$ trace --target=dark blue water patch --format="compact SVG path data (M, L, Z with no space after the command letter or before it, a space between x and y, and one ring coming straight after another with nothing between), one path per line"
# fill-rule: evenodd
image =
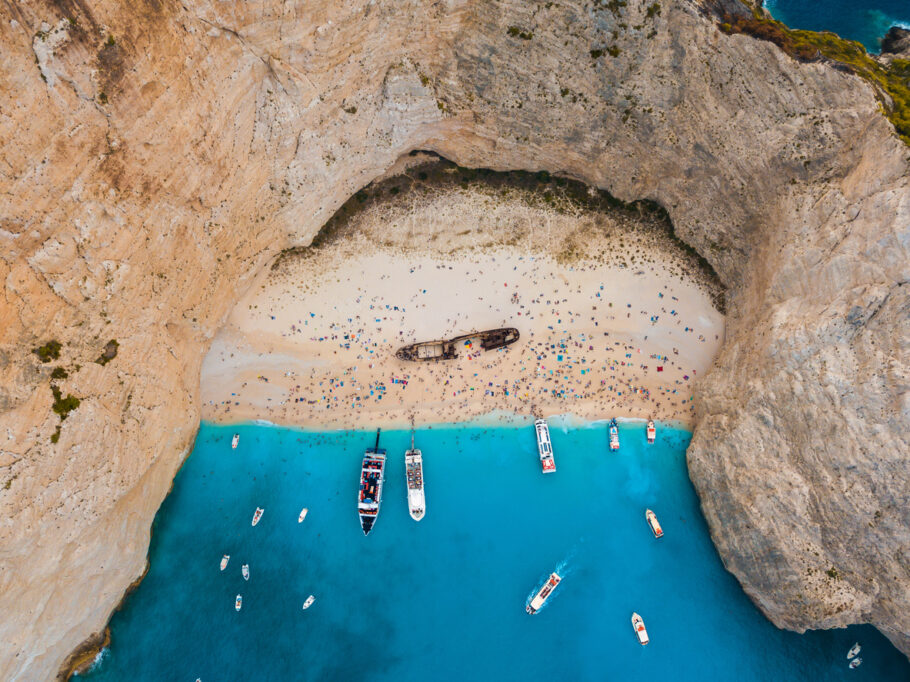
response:
M775 18L792 28L817 31L831 31L844 38L861 42L869 52L880 52L880 40L892 25L899 25L910 28L910 0L765 0L765 6Z
M424 454L428 514L416 524L407 513L403 454L410 436L401 430L382 434L390 456L381 512L370 537L363 537L355 507L362 451L373 443L373 433L300 431L257 425L222 427L202 423L195 446L154 521L149 574L111 621L112 643L88 680L264 680L655 680L735 679L739 682L826 680L908 680L910 664L871 627L797 634L776 629L756 609L723 566L711 542L684 464L690 433L660 426L658 442L648 447L642 424L622 424L620 453L609 453L606 424L567 429L554 424L551 432L558 472L545 476L540 471L533 428L442 427L419 430L416 439ZM532 617L524 612L529 595L558 567L564 579L544 608ZM643 615L652 642L640 647L629 622L633 611ZM656 541L643 518L648 506L657 513L666 535ZM862 642L862 667L848 671L845 652L856 641ZM249 522L257 505L266 509L255 529ZM233 432L242 434L238 450L229 448ZM305 612L301 604L311 592L317 601ZM231 556L227 571L218 570L223 553ZM241 564L250 564L251 579L242 580ZM303 506L310 508L303 525L296 521ZM233 609L236 594L243 594L243 610Z

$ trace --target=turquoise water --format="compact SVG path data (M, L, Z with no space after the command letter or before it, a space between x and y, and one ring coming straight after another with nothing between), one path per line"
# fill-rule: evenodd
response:
M775 18L793 28L820 31L831 31L845 38L861 42L869 52L880 52L880 40L891 26L896 24L910 28L910 0L765 0L765 6Z
M363 537L355 508L362 451L373 442L373 433L298 431L258 425L220 427L202 423L195 446L155 519L148 575L112 620L112 643L87 679L144 681L395 680L738 680L910 680L909 663L871 626L801 635L778 630L762 617L722 565L711 542L685 467L686 431L660 428L658 443L647 446L641 424L622 424L620 453L608 454L605 423L567 430L550 420L557 473L541 475L533 428L444 427L418 431L417 444L424 452L428 515L417 524L407 514L403 457L409 438L405 431L383 433L381 445L390 453L382 510L370 537ZM523 611L528 597L556 567L562 567L563 581L541 612L531 617ZM629 622L633 609L643 615L652 643L640 647ZM646 506L655 509L666 535L655 541L643 517ZM845 653L857 639L863 644L863 666L847 671ZM266 510L255 529L249 523L256 505ZM300 606L310 592L316 603L305 613ZM238 450L229 449L234 431L242 434ZM241 564L250 563L250 582L241 579ZM303 505L311 510L303 525L296 522ZM226 572L218 571L224 553L231 556ZM242 611L233 610L237 593L244 595Z

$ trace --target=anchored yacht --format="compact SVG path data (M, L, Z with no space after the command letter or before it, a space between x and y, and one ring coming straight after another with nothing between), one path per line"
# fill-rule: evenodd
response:
M379 512L384 478L384 467L386 459L386 450L378 448L381 429L377 429L376 440L374 447L366 450L363 460L358 498L358 510L364 535L368 535L374 524Z
M314 595L309 595L308 597L303 604L302 610L306 610L307 609L314 603L315 599Z
M650 444L654 444L656 437L656 430L655 425L653 420L649 420L647 424L647 442Z
M242 606L242 597L239 593L236 597L235 602L235 609L236 611L240 611Z
M649 639L643 620L639 614L633 612L631 620L634 629L641 645L646 645L649 643Z
M645 517L656 539L662 537L663 533L662 529L659 523L655 514L652 510L648 509L646 511Z
M224 554L220 563L220 571L224 571L228 564L230 557L229 555L225 554L225 556Z
M308 508L303 508L299 515L298 519L298 523L302 523L306 517L306 516L308 512Z
M238 434L234 434L232 439L232 443L231 445L232 449L236 449L238 447L240 435Z
M528 614L534 614L541 609L547 600L561 581L561 577L557 573L553 572L534 597L526 606L526 610Z
M242 575L243 579L248 581L250 576L249 569L249 565L247 564L243 564L241 568Z
M254 513L252 520L252 526L256 526L259 522L261 518L265 508L259 508L257 507Z
M539 456L543 473L550 473L556 470L555 463L547 421L543 419L537 419L535 422L535 427Z
M618 426L615 418L612 418L610 424L609 430L610 448L612 450L618 450L620 446L619 439L618 430Z
M411 448L405 453L406 477L409 513L415 521L420 521L425 513L425 497L423 475L422 452L414 447L414 434L412 430L411 441Z

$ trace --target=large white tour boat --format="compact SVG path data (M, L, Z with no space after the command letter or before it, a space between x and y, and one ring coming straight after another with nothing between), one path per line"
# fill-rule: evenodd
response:
M650 444L654 444L656 437L656 430L655 425L653 420L649 420L647 424L647 442Z
M412 430L411 441L411 448L405 453L406 477L409 513L415 521L420 521L425 513L425 497L423 475L422 452L414 447L414 434Z
M236 449L239 443L239 438L240 438L239 434L234 434L232 440L232 449Z
M556 470L555 463L547 421L543 419L537 419L535 422L535 427L539 456L543 473L550 473Z
M615 418L612 418L610 424L609 430L610 448L612 450L618 450L620 446L618 430L618 426Z
M560 582L562 578L554 571L526 607L527 614L534 614L541 609Z
M366 450L363 460L358 498L358 508L363 534L368 536L374 524L379 512L384 478L384 467L386 459L386 450L378 448L381 429L377 429L376 440L374 448Z

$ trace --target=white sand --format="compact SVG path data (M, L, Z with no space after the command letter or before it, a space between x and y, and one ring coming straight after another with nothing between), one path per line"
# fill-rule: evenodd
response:
M464 220L458 209L480 198L440 196L417 208L406 206L406 220L392 221L388 213L365 216L362 234L282 262L274 272L264 273L232 314L204 362L202 373L203 418L216 421L267 420L275 423L336 428L465 420L498 411L497 416L570 413L585 419L636 417L691 423L693 382L706 372L723 338L723 315L714 309L704 284L680 274L685 268L667 245L643 238L616 248L616 234L579 223L579 216L541 217L522 204L523 219L574 239L572 261L559 263L539 246L545 242L526 229L521 238L502 239L491 225L506 222L513 231L516 206L486 206L481 223L484 248L469 248L471 240L447 252L414 234L423 219L430 234L445 233L436 222ZM503 326L518 327L522 338L509 348L485 353L467 349L455 360L437 363L400 362L393 354L401 345ZM576 231L552 221L575 221ZM636 252L639 264L622 268Z

